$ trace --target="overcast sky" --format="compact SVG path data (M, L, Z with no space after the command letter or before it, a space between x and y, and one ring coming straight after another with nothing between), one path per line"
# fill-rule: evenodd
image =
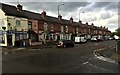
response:
M91 2L89 1L81 1L65 0L59 1L61 0L53 1L55 0L50 1L46 0L48 2L45 2L45 0L43 2L39 2L36 0L32 1L32 0L29 1L31 2L25 2L25 0L23 1L19 1L23 6L23 10L27 10L39 13L41 13L43 10L47 12L46 13L47 15L57 17L58 15L58 5L62 3L64 3L64 5L61 5L60 8L60 14L61 14L63 19L68 19L68 21L70 17L73 17L74 21L78 22L80 17L80 20L84 23L88 22L88 24L94 23L95 26L102 26L109 27L107 28L113 32L118 28L118 3L117 1L119 0L115 0L110 2L105 2L105 0L103 2L103 0L96 2L93 0ZM16 6L17 4L17 2L13 1L14 2L2 1L2 3L5 3L10 4ZM80 16L79 15L80 12Z

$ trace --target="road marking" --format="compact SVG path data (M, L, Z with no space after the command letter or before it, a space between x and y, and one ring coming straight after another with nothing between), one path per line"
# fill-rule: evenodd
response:
M116 61L109 58L106 58L102 56L97 56L98 59L105 61L112 63L117 63L118 64Z
M116 61L109 58L104 57L99 54L98 52L104 50L108 48L101 48L103 49L94 50L93 55L94 53L94 56L101 60L106 61L111 63L115 63L118 64Z
M83 65L90 63L88 62L84 62Z

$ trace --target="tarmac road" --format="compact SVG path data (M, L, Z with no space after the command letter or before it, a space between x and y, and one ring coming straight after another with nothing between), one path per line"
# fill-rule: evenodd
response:
M71 48L51 48L39 49L35 49L27 51L22 51L12 54L3 54L2 59L3 57L2 66L2 72L5 73L118 73L118 65L117 63L113 63L106 61L101 60L97 58L93 52L96 50L103 49L109 49L108 54L111 54L112 50L110 50L114 47L115 41L113 40L108 40L110 41L94 42L88 42L84 44L76 44L75 47Z

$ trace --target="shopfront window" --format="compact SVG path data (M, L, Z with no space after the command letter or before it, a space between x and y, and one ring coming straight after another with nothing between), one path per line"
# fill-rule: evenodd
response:
M5 42L5 38L3 34L0 34L0 43L4 44Z
M27 34L23 34L23 39L27 39Z
M16 41L20 40L20 35L19 34L15 34L15 39Z
M2 30L0 32L0 43L4 44L5 42L5 36Z

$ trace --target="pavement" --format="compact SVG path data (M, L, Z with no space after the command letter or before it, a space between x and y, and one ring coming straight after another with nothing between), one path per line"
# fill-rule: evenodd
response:
M95 56L99 56L101 59L115 63L118 62L116 63L120 63L120 53L116 52L116 48L108 47L110 48L104 49L95 50L95 52L93 52L97 55Z
M25 51L36 50L41 50L47 48L55 48L57 46L53 45L37 45L35 46L22 47L11 47L13 46L9 47L4 47L0 48L2 49L2 54L7 54L16 53L21 51Z

